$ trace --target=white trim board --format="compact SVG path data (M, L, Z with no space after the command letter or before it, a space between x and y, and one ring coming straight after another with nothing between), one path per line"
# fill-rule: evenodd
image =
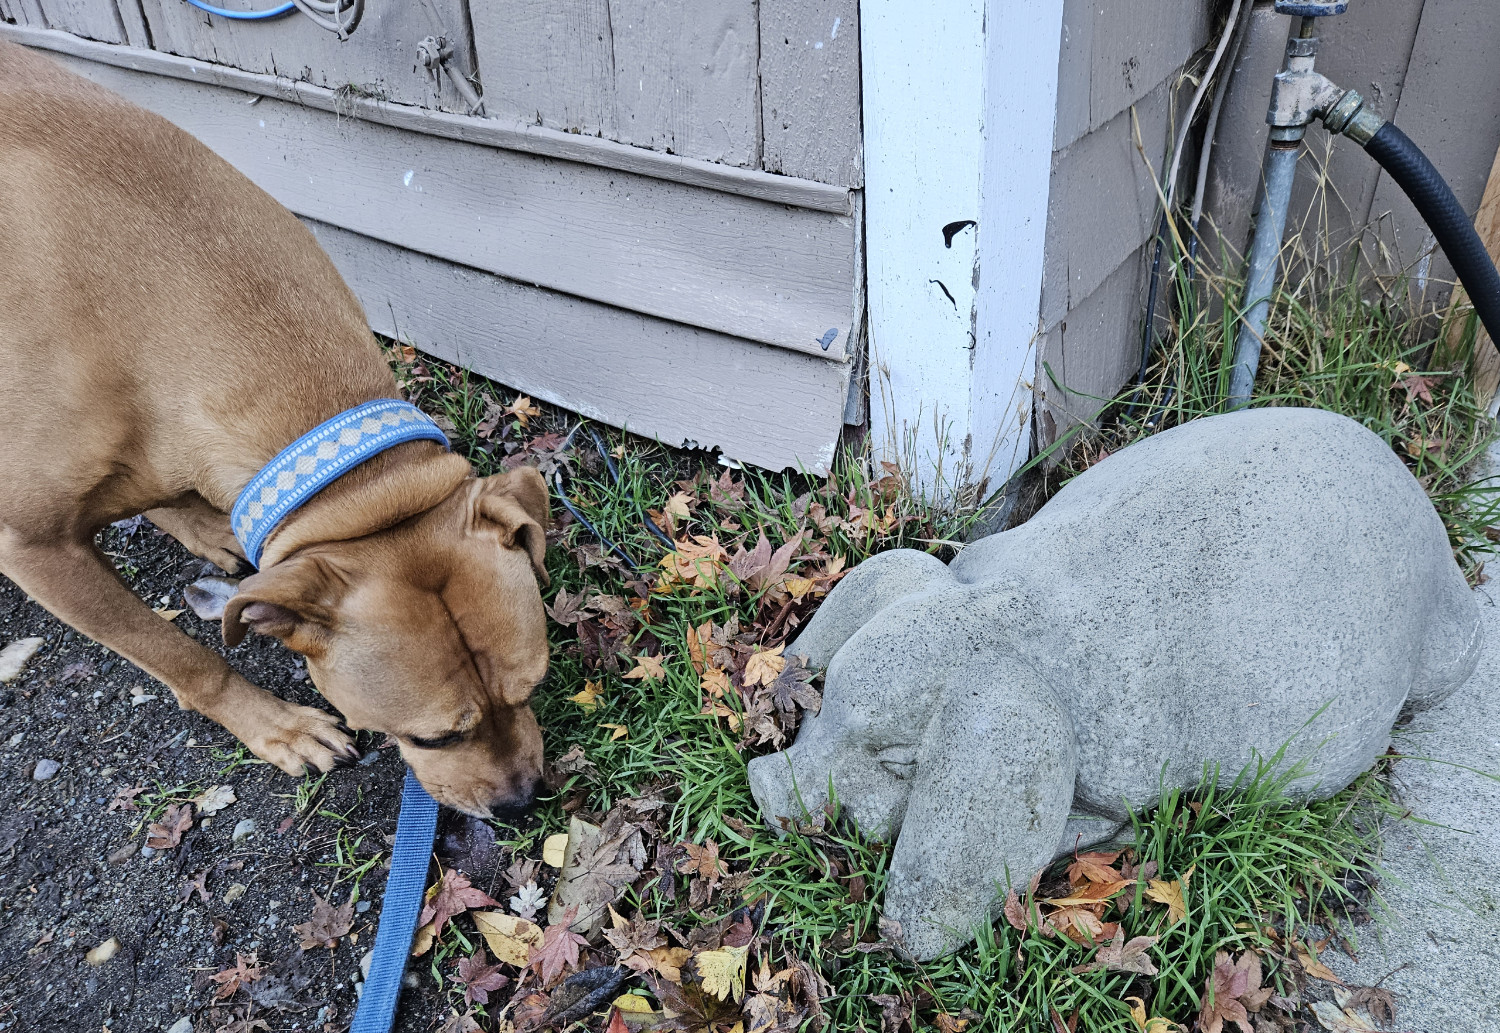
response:
M984 481L996 488L1028 458L1034 350L1039 318L1063 0L944 0L936 5L909 0L866 0L861 7L872 432L878 447L914 469L927 492L941 495L959 483Z

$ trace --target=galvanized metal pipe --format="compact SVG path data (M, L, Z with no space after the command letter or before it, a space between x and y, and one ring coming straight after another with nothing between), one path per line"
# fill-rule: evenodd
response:
M1236 409L1248 403L1252 394L1272 296L1274 290L1300 146L1300 140L1273 142L1266 159L1264 193L1251 250L1244 299L1248 303L1236 341L1229 391L1229 408Z

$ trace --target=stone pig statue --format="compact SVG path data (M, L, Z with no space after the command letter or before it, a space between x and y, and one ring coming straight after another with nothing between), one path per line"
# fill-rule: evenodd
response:
M1385 443L1353 420L1323 411L1275 407L1201 419L1133 444L1072 480L1025 525L970 543L949 565L917 551L891 551L862 562L837 586L789 651L827 669L823 707L786 751L750 761L751 789L767 820L817 813L833 793L865 832L894 843L885 906L917 960L928 960L968 942L976 925L990 921L1008 884L1020 885L1059 854L1110 838L1166 788L1196 786L1209 765L1229 780L1287 747L1281 764L1305 764L1291 791L1314 799L1336 794L1383 753L1396 718L1442 700L1472 673L1480 648L1479 614L1438 518L1419 484Z

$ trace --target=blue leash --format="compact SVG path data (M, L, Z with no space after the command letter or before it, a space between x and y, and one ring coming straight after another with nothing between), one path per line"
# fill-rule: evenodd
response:
M408 769L405 778L390 870L384 892L371 966L349 1033L388 1033L392 1025L404 974L424 896L427 875L436 829L438 805Z

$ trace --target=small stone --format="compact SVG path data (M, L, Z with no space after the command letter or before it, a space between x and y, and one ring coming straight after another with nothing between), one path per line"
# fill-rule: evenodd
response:
M148 702L156 700L158 697L152 694L142 693L131 696L131 702L132 706L138 706Z
M362 766L369 766L380 760L380 753L378 749L372 749L357 762Z
M361 914L367 913L371 907L370 901L366 900L361 900L356 903L355 908L356 913Z
M224 893L223 900L225 904L231 904L243 897L248 888L245 884L235 883Z
M415 989L418 985L418 978L415 972L408 971L404 976L402 980L403 987L410 989Z
M39 782L47 781L56 776L61 767L60 762L54 759L44 758L37 761L32 776L33 780Z
M193 1024L191 1018L185 1015L180 1018L170 1027L166 1029L165 1033L193 1033Z
M241 820L235 825L231 835L232 844L239 845L249 838L256 832L257 824L253 819L246 818Z
M139 840L131 840L108 855L106 859L110 865L118 865L135 856L142 849Z
M85 954L85 960L90 966L97 967L101 966L113 958L119 950L121 945L119 939L112 936Z
M142 846L139 851L140 855L143 859L149 860L154 857L158 853L157 849L147 846Z

